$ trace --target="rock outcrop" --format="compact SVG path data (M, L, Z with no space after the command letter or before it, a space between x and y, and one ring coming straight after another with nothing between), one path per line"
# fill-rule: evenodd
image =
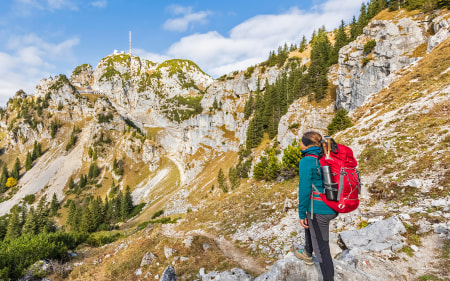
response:
M428 32L429 27L427 22L416 18L403 17L397 21L389 20L372 20L357 39L341 49L339 53L339 84L336 103L337 108L344 108L348 110L352 110L363 104L369 96L388 86L398 75L398 71L417 61L449 36L449 19L439 17L433 20L431 24L436 34L431 37ZM372 49L363 47L369 40L375 40L376 46Z
M352 231L344 231L340 233L340 237L347 248L350 249L358 248L361 252L380 252L384 250L390 250L395 251L401 249L404 245L404 237L400 234L405 234L406 230L403 224L397 216L393 216L386 220L379 221L375 222L364 228Z

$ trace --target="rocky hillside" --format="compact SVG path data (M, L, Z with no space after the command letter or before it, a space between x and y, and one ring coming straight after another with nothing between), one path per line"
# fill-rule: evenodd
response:
M182 280L290 280L316 280L320 274L319 265L307 267L291 254L292 249L302 247L304 236L296 214L297 179L280 176L271 182L252 179L254 168L265 158L283 160L283 150L290 147L305 131L313 129L325 134L337 108L349 109L353 126L334 135L335 140L352 147L358 160L364 186L361 203L358 211L341 215L332 222L331 244L338 280L444 280L449 273L444 264L448 262L450 230L450 156L447 147L449 141L450 45L450 13L446 10L429 13L384 10L364 27L363 34L339 50L339 63L329 68L327 97L317 103L307 96L294 99L280 118L274 139L266 134L254 150L245 149L250 124L257 114L246 116L250 96L257 98L283 77L293 73L292 62L308 64L311 47L291 52L282 66L261 65L213 79L190 60L170 60L159 64L134 56L115 54L103 58L96 67L82 65L76 68L70 78L63 75L41 80L34 96L18 91L1 114L1 164L13 174L15 162L19 162L17 181L6 183L0 199L0 216L14 211L16 207L38 206L38 199L55 197L62 206L54 218L59 228L72 229L77 223L69 223L72 203L80 211L90 207L96 197L114 200L129 189L136 210L116 219L108 231L95 233L73 253L69 263L36 265L52 279L93 280L169 280L175 274ZM234 186L232 175L241 165L250 173ZM222 170L230 180L226 190L218 178Z

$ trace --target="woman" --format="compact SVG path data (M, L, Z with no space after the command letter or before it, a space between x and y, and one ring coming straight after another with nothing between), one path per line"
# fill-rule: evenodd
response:
M319 196L312 194L312 183L321 194L323 190L322 178L319 159L321 155L321 147L322 136L318 133L310 131L304 134L301 141L302 157L299 164L299 189L298 193L299 199L298 209L301 226L305 228L305 245L304 249L294 252L296 257L303 260L306 264L313 265L312 252L314 252L319 262L324 281L334 280L334 269L329 246L329 222L333 219L337 217L337 213L326 205L323 201L321 201Z

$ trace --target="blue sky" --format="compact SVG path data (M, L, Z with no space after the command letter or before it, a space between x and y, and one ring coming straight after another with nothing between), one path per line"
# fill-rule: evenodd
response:
M28 94L32 94L40 79L63 73L69 76L77 65L88 63L95 67L100 59L110 54L115 50L128 52L128 32L132 30L132 51L136 55L158 62L173 58L189 59L195 62L207 73L215 78L235 70L240 70L267 59L269 52L285 42L298 44L303 34L309 39L313 31L323 25L329 30L337 27L342 19L346 22L350 21L353 15L357 15L363 0L320 0L304 1L280 0L238 1L234 0L218 1L94 0L2 0L0 16L0 105L4 105L8 99L19 89L24 89Z

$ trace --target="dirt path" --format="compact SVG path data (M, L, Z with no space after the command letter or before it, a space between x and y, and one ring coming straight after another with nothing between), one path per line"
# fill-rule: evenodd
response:
M173 229L173 225L163 225L160 233L163 235L171 238L184 239L190 236L198 235L199 236L203 236L213 240L218 248L226 257L235 262L239 264L241 268L251 272L258 275L263 273L267 270L262 266L256 260L251 257L246 255L239 249L234 246L233 243L227 240L223 237L217 237L211 234L205 232L201 230L197 230L191 231L187 233L182 232L178 232Z

